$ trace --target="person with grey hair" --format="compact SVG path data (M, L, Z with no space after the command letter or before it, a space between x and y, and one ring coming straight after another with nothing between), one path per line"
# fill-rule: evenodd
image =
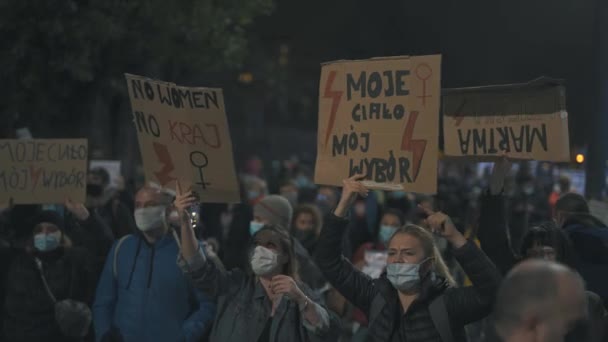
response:
M288 234L292 233L291 228L293 213L293 209L288 200L278 195L269 195L261 199L254 207L254 217L250 224L250 234L252 237L265 225L274 225L280 227L285 230ZM294 239L294 248L300 267L299 274L303 281L314 290L318 290L324 288L327 284L327 282L307 250L298 239Z
M212 322L215 314L215 304L194 288L175 263L180 249L178 240L168 224L168 216L171 211L172 195L154 187L147 186L138 191L135 198L135 210L134 215L138 230L137 234L128 235L115 243L109 254L98 285L93 311L94 325L96 341L199 341Z
M576 341L586 342L586 338L581 339L578 333L586 320L587 308L585 286L583 281L579 274L565 266L554 262L542 260L527 260L514 267L505 278L498 292L491 324L486 338L486 342L542 342L569 341L569 336L574 334L578 336Z

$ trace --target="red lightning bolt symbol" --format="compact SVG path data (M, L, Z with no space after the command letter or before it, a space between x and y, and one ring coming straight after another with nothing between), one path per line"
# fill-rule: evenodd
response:
M453 116L453 119L456 121L455 124L456 127L460 126L460 125L464 118L464 113L463 115L462 111L466 103L466 98L459 107Z
M403 151L412 152L413 168L413 177L414 181L416 180L420 170L421 163L427 143L427 140L412 140L413 135L416 121L419 114L419 111L412 111L409 116L408 120L403 133L401 150Z
M157 156L159 163L162 165L162 169L154 173L157 178L162 186L164 186L168 183L176 179L169 174L175 169L171 156L167 146L156 142L153 143L153 148Z
M328 123L325 140L325 146L327 146L329 138L331 135L335 121L336 115L343 93L343 91L332 90L333 83L335 79L337 72L335 71L330 71L326 84L324 93L323 97L332 99L332 105L329 118Z

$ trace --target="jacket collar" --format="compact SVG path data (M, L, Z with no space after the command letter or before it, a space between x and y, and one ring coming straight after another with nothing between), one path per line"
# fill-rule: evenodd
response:
M136 234L139 239L142 240L144 246L157 249L162 248L169 246L173 244L177 244L174 237L173 236L170 231L169 231L154 243L149 243L147 239L142 235L144 234L138 231Z
M266 297L266 293L264 288L259 279L256 279L255 282L254 291L253 295L254 299L264 298Z

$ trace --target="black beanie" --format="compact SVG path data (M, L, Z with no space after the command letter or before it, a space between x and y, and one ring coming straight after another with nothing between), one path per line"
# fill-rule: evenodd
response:
M56 212L51 210L44 210L37 215L34 220L34 225L32 228L41 223L50 223L56 225L62 232L64 229L64 221L62 217Z

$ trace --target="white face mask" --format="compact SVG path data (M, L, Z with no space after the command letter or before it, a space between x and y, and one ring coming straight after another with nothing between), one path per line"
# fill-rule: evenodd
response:
M164 223L164 217L166 208L163 206L155 206L153 207L139 208L135 210L134 215L135 221L137 226L140 231L145 232L162 227Z
M387 266L387 278L396 289L400 291L410 291L418 287L419 287L421 281L419 272L421 265L429 259L428 258L417 264L405 263L392 263Z
M278 253L271 250L262 246L257 246L254 250L250 261L253 273L258 276L262 276L267 275L275 271L278 265Z

